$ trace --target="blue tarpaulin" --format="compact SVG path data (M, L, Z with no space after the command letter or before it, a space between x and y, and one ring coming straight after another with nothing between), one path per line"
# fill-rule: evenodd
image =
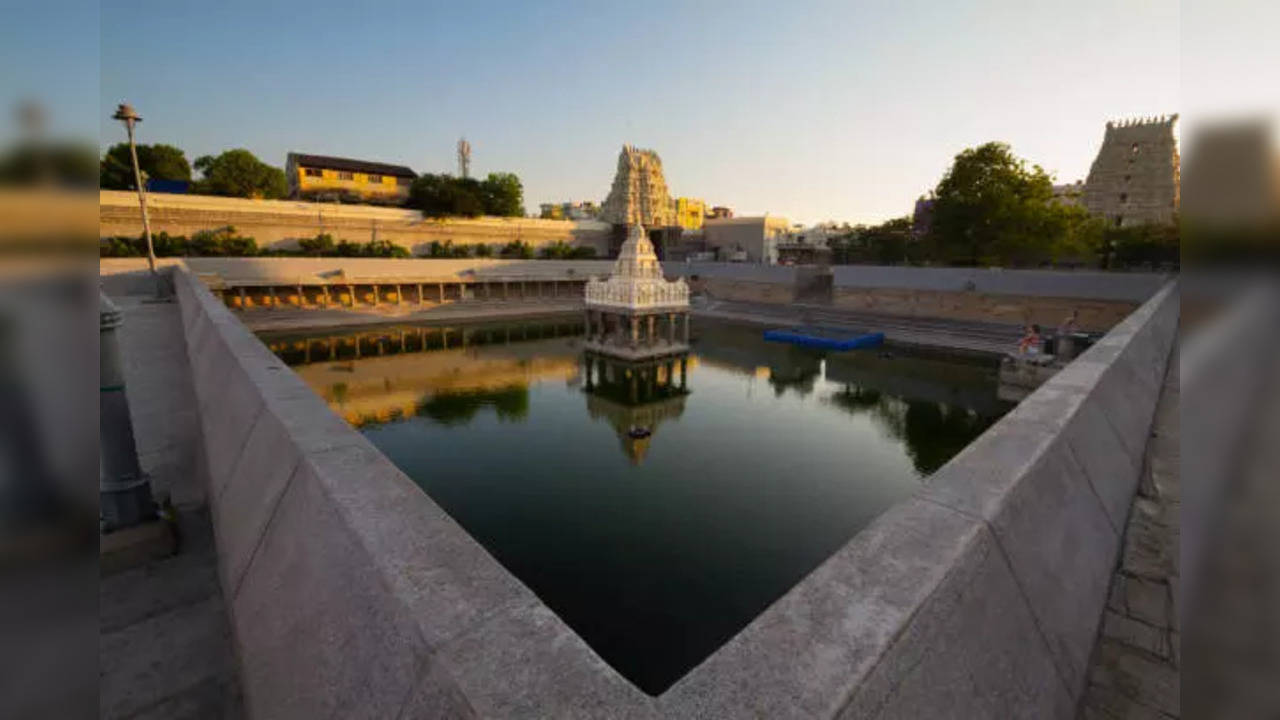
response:
M820 327L798 327L768 330L764 332L764 339L768 341L789 343L806 347L835 350L847 350L876 347L883 344L884 336L882 332L869 333Z

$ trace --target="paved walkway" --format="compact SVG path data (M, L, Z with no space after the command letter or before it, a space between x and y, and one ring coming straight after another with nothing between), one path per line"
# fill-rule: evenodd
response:
M1014 348L1022 333L1022 328L1012 325L876 314L840 309L827 305L797 303L781 304L713 300L696 300L693 306L694 315L763 324L813 324L874 332L884 332L889 343L923 349L969 352L982 355L1002 355Z
M216 552L203 490L196 407L177 304L149 304L141 297L113 297L124 312L121 345L136 440L143 469L151 476L156 497L169 497L176 507L180 542L177 555L101 579L99 591L99 713L102 718L158 719L237 718L243 715L235 658L216 568Z
M388 305L377 308L368 307L323 309L255 309L236 313L246 326L254 332L347 327L408 322L462 321L524 318L544 315L576 312L580 315L584 305L580 300L558 300L544 299L528 301L472 301L424 307L408 304L400 306Z
M1181 640L1174 590L1179 580L1179 380L1178 349L1174 346L1158 406L1138 493L1130 512L1120 561L1113 578L1099 638L1093 654L1087 686L1078 710L1081 720L1178 718L1181 714L1180 692Z

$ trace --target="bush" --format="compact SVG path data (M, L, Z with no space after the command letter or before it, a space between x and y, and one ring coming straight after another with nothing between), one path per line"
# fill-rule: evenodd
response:
M432 241L428 246L426 257L435 258L465 258L471 256L471 247L466 245L454 245L452 240L447 240L442 243L439 241Z
M506 258L530 259L534 257L533 247L521 240L514 240L503 247L500 251L500 256Z
M304 254L318 256L333 255L336 251L336 245L331 234L323 233L311 238L299 240L299 245L300 251Z
M153 233L152 243L156 257L226 256L233 257L247 257L261 255L254 238L236 235L234 227L229 226L215 230L197 232L190 240L184 236L172 236L165 232ZM145 236L132 237L110 237L100 243L100 257L145 257L147 253Z
M474 253L475 257L487 258L493 256L493 250L490 245L482 243L474 246Z
M557 240L556 242L541 249L539 256L544 259L589 259L595 257L596 253L595 248L587 246L579 247L572 246L562 240Z

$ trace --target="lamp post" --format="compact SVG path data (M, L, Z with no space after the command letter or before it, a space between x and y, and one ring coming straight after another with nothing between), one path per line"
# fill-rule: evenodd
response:
M156 260L150 227L145 191L137 155L134 137L134 125L142 120L131 105L121 102L112 118L122 122L126 128L131 156L136 188L138 193L145 238L147 246L148 264L155 286L157 298L163 295L160 282L156 268Z

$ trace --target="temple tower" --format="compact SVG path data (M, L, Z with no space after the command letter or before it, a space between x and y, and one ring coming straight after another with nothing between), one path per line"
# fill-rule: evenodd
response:
M619 154L616 174L609 193L602 207L601 220L616 225L632 226L638 224L650 229L677 225L675 211L664 176L661 160L655 151L639 149L625 144Z
M1092 165L1084 187L1083 200L1085 207L1093 214L1104 217L1109 224L1118 227L1155 223L1172 223L1178 210L1180 199L1180 162L1174 128L1179 115L1107 123L1103 143Z

